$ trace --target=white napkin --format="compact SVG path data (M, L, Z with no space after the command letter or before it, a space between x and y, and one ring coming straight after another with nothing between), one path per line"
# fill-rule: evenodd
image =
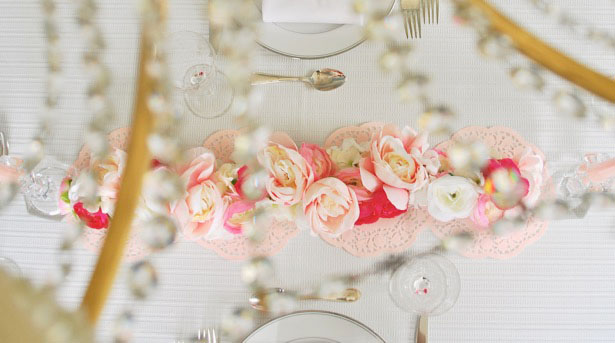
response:
M320 23L343 24L354 24L363 25L363 16L355 12L353 8L354 0L262 0L262 14L264 22L293 23Z

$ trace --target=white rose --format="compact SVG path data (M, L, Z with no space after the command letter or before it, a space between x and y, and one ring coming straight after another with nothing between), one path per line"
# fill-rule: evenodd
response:
M471 181L463 177L457 176L445 175L431 182L428 187L428 212L436 219L440 221L447 222L455 219L466 218L470 216L478 199L478 193L476 189L476 185Z
M358 166L358 165L363 153L369 149L369 143L365 142L360 144L356 142L354 138L345 138L343 141L341 146L333 146L326 149L326 151L329 155L332 161L338 166L340 170L345 168L354 167Z

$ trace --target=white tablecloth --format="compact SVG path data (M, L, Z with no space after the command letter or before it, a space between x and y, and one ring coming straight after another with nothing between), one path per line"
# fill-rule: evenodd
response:
M458 302L450 312L430 320L430 342L613 342L615 338L615 213L594 209L586 219L553 222L544 237L510 260L475 260L452 256L462 278L462 287ZM450 105L458 115L454 128L472 125L502 125L512 127L544 150L554 169L562 158L578 157L589 151L614 153L615 135L603 131L597 124L566 119L554 111L547 97L517 91L509 81L506 70L495 62L481 59L476 51L474 32L452 23L450 2L442 0L440 26L423 26L423 38L412 42L416 49L411 65L432 77L430 92L434 98ZM262 103L258 111L260 120L276 130L286 131L297 141L321 142L336 128L376 120L416 126L419 106L398 103L394 89L398 76L382 74L377 64L381 45L370 42L337 57L307 61L290 59L259 48L257 64L259 71L301 75L325 66L343 70L349 80L341 89L328 93L314 92L299 84L270 85L262 89ZM193 243L181 242L154 258L161 282L157 292L146 303L133 303L125 285L125 272L119 276L96 332L101 343L111 341L113 318L125 307L135 306L137 323L135 330L135 342L172 342L173 338L219 323L221 313L246 300L248 293L238 278L241 263L227 261ZM44 100L46 70L42 18L38 0L0 1L0 128L9 135L13 153L21 155L37 128L37 116ZM74 1L59 1L60 35L64 53L65 86L49 152L69 164L82 146L87 121L84 94L87 79L80 57L83 48L74 16ZM138 19L135 1L100 1L99 20L107 42L105 61L111 66L114 83L110 90L118 117L109 129L129 124L138 48ZM15 259L27 276L42 284L54 264L63 225L28 215L21 197L0 213L0 254ZM373 258L358 259L303 232L274 258L280 286L291 287L330 273L361 269L373 262ZM303 308L322 309L346 314L370 326L388 342L411 342L416 316L399 311L388 297L386 279L373 279L360 286L364 296L357 304L305 303ZM581 41L536 12L527 1L497 1L504 10L556 45L605 73L615 75L614 51ZM79 304L96 257L81 247L75 252L74 271L58 296L69 308ZM170 1L170 30L186 29L206 33L205 1ZM573 0L556 2L608 31L615 32L615 2L606 0L581 3ZM234 127L230 116L208 121L186 114L181 141L187 145L199 145L206 136L219 129ZM427 229L421 233L412 251L422 251L436 241Z

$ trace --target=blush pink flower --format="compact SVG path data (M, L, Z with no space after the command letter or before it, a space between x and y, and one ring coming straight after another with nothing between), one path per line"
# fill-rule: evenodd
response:
M179 200L172 203L170 207L170 212L177 220L185 236L189 239L215 239L224 238L223 222L223 218L226 206L223 196L215 181L211 179L215 168L215 157L212 152L206 151L194 159L187 165L179 169L179 172L186 185L186 191L183 197Z
M113 214L119 191L122 175L125 167L127 156L126 152L120 149L114 148L112 152L105 158L99 161L94 161L91 169L95 176L98 184L98 195L100 198L100 209L105 213L111 215Z
M299 150L300 155L304 157L304 158L311 167L314 174L314 181L330 176L335 172L335 165L325 150L315 144L303 143Z
M255 203L250 201L237 201L228 206L224 214L223 220L224 224L224 228L229 232L236 235L242 233L247 225L253 220L254 216Z
M192 160L189 164L179 169L178 172L186 184L186 189L190 189L195 186L210 178L214 172L216 159L214 155L211 151L205 151Z
M529 188L529 181L522 176L518 166L512 159L508 158L502 159L489 159L486 166L483 170L483 174L485 178L484 188L485 194L488 194L495 205L502 210L510 209L518 205L524 197L528 194Z
M426 186L429 181L431 175L436 175L440 165L437 152L428 149L427 134L418 134L407 126L401 131L392 125L387 125L382 129L381 133L373 138L370 147L369 155L360 161L360 168L363 185L372 192L382 187L391 203L399 210L406 210L410 201L412 194Z
M528 180L528 191L523 200L524 204L529 207L533 207L538 201L540 197L543 180L544 167L545 163L542 157L534 152L529 147L518 160L518 165L521 176Z
M370 199L372 193L363 186L361 179L360 169L357 167L352 167L348 168L345 168L339 171L334 176L339 179L355 192L357 199L361 202Z
M490 196L485 194L481 194L478 199L477 203L470 218L475 224L482 228L486 228L490 226L490 225L503 217L505 211L498 208L491 200Z
M188 189L183 199L176 201L171 205L170 210L171 214L176 218L184 234L188 239L195 240L200 238L210 240L224 238L220 231L223 224L223 218L226 208L222 195L214 182L210 180L206 180L194 185Z
M303 214L312 232L316 234L322 234L332 237L337 237L343 233L354 228L355 223L359 217L359 210L358 201L354 192L348 186L338 179L331 177L327 177L315 182L306 190L303 202Z
M0 160L0 183L12 183L17 182L21 174L23 173L19 168L8 165L3 165Z
M308 163L299 153L296 149L292 149L272 142L269 146L259 152L258 159L261 164L267 171L269 175L266 185L266 190L273 201L278 204L289 206L300 203L303 198L303 194L306 190L314 181L314 174L312 169Z

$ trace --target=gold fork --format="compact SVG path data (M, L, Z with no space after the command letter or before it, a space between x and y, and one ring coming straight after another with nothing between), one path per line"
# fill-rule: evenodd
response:
M405 33L407 38L420 38L421 36L420 10L421 0L400 0L400 6L402 14L404 18L404 25Z
M439 0L421 0L421 6L422 10L423 22L425 24L428 19L428 23L439 23Z

